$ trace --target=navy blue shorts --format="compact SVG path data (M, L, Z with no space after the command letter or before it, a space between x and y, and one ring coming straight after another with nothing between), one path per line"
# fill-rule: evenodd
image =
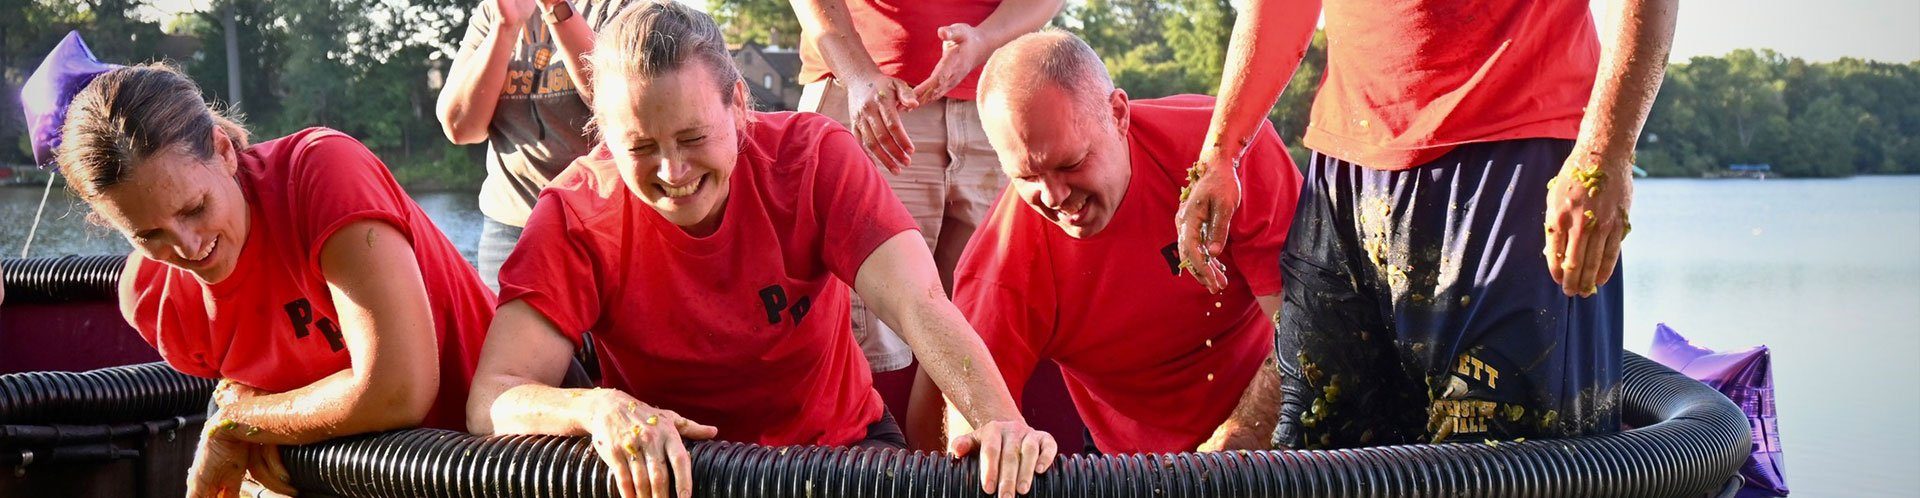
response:
M1571 140L1531 139L1463 145L1434 162L1404 171L1374 170L1314 153L1281 263L1286 281L1275 333L1285 396L1274 444L1294 448L1337 448L1396 444L1560 437L1617 431L1621 346L1621 270L1591 298L1566 297L1552 278L1543 256L1546 185L1572 150Z

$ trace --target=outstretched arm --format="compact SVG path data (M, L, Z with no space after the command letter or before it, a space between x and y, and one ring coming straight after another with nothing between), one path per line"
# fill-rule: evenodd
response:
M514 300L501 306L489 330L467 406L469 430L477 434L538 434L592 437L595 453L608 465L622 498L679 496L688 498L692 494L691 460L682 440L710 438L717 434L717 429L691 421L672 411L651 406L615 389L579 389L558 387L568 367L573 347L553 323L524 301ZM677 489L669 490L667 484L670 473Z
M1567 296L1590 296L1609 280L1618 261L1621 242L1630 230L1629 214L1632 197L1632 167L1637 139L1663 79L1677 16L1678 0L1620 0L1611 4L1617 9L1613 32L1604 37L1601 63L1573 151L1549 187L1546 216L1546 247L1543 254L1553 277Z
M340 436L414 426L423 420L436 398L439 384L438 336L423 278L410 242L395 227L382 221L361 220L336 230L322 245L320 263L340 324L341 339L350 357L349 368L292 391L270 394L230 381L222 381L214 396L219 411L205 426L189 475L189 496L200 496L238 489L240 476L251 466L255 479L280 492L288 489L274 447L283 444L306 444ZM127 270L130 276L140 261L133 257Z
M333 437L419 425L437 397L439 382L438 335L423 277L410 242L398 229L383 221L362 220L340 228L324 242L320 255L321 271L327 281L340 324L341 339L350 357L350 367L307 386L281 393L252 393L225 404L209 426L217 436L257 444L308 444Z
M1241 187L1233 170L1305 54L1321 7L1320 0L1251 0L1236 22L1228 51L1216 106L1200 157L1196 161L1189 188L1176 215L1179 254L1196 279L1214 293L1226 289L1225 267L1217 258L1224 253L1230 222L1239 204Z
M964 455L979 449L983 491L1005 497L1028 491L1034 474L1049 469L1059 448L1051 435L1027 426L984 343L946 296L930 253L917 232L907 231L893 236L872 253L859 268L855 284L860 296L886 324L899 332L921 362L921 366L976 430L949 443L954 453Z

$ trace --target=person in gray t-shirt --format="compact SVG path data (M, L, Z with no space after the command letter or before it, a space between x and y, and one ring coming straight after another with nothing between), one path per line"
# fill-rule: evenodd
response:
M438 114L448 138L456 144L488 143L487 174L479 195L479 206L485 218L475 263L488 286L498 291L497 272L517 240L541 188L594 145L591 136L584 129L590 119L588 78L582 56L593 49L594 32L633 0L483 0L473 10L466 33L438 98Z

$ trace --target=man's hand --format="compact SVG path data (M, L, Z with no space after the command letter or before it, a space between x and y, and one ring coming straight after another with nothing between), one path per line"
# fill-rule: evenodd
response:
M256 445L249 453L247 473L248 478L268 490L281 495L290 496L298 496L298 491L289 484L290 476L283 463L277 445Z
M229 422L218 422L217 413L215 418L209 418L207 428L203 431L192 463L188 471L187 498L216 498L237 497L240 492L241 484L247 470L246 465L255 446L238 440L220 436L217 431L232 430L235 426Z
M1203 153L1203 157L1188 172L1189 185L1182 190L1181 204L1176 216L1176 231L1181 267L1186 269L1212 293L1223 292L1228 284L1224 264L1217 258L1224 253L1227 236L1233 214L1239 205L1242 192L1235 170L1237 166L1231 156L1214 150Z
M949 449L954 456L963 457L979 449L982 491L1003 498L1012 498L1017 493L1024 494L1030 491L1034 474L1047 472L1058 455L1058 445L1049 433L1036 430L1019 421L996 421L985 424L973 432L954 439Z
M1630 154L1606 154L1588 147L1583 141L1578 143L1556 177L1549 182L1545 220L1545 258L1552 276L1567 296L1591 297L1609 279L1617 264L1621 242L1631 229L1628 217L1632 193Z
M961 83L967 75L984 64L994 50L976 26L962 23L956 23L938 29L938 35L943 40L941 56L929 77L913 89L920 102L931 102L939 99Z
M889 76L876 74L869 77L844 78L839 81L847 88L851 131L879 165L897 176L909 163L915 148L900 118L901 112L915 108L920 104L909 85L903 81Z

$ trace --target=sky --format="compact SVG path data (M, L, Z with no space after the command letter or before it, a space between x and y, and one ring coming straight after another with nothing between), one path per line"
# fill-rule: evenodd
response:
M1671 56L1677 61L1704 55L1723 55L1737 48L1769 48L1788 56L1817 61L1831 61L1845 56L1893 62L1920 61L1920 0L1682 0ZM1591 1L1596 20L1606 26L1605 13L1611 0Z
M1672 51L1672 60L1683 61L1695 56L1722 55L1739 48L1769 48L1790 57L1798 57L1814 61L1831 61L1845 56L1902 63L1920 60L1920 0L1825 0L1813 2L1802 0L1683 0ZM210 0L157 0L150 15L156 18L170 17L174 13L205 8ZM1590 0L1597 20L1604 30L1610 23L1607 12L1610 4L1618 0ZM684 3L704 8L705 0L680 0Z

